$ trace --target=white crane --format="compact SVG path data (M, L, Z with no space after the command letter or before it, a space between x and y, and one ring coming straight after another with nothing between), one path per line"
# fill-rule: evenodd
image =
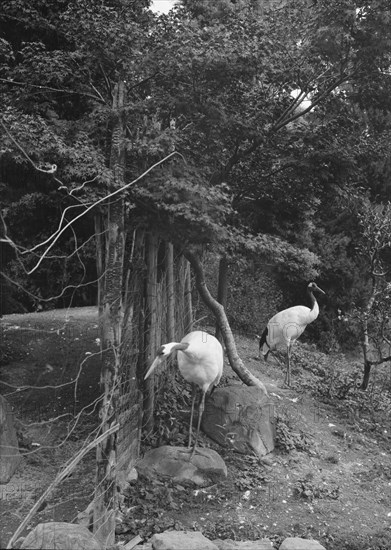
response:
M193 331L184 336L180 343L172 342L162 345L159 349L156 357L146 374L144 379L148 378L155 368L167 358L176 350L179 370L185 380L192 384L192 401L189 432L189 439L188 448L191 449L192 429L196 391L196 385L201 389L202 395L200 400L199 407L197 430L193 449L190 456L190 461L193 456L195 451L198 439L202 416L204 409L206 392L218 384L221 378L223 371L223 350L219 341L213 336L203 331Z
M319 307L313 293L315 291L325 294L325 292L317 286L315 282L310 282L307 287L307 292L311 302L311 309L302 305L291 307L279 312L270 319L259 341L259 352L263 354L265 362L270 351L283 348L287 350L287 368L284 383L290 386L291 381L290 376L290 360L292 347L295 342L301 335L307 326L317 318L319 313Z

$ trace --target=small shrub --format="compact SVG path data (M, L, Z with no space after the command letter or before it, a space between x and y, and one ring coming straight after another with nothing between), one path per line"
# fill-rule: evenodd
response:
M265 475L262 470L259 469L259 465L258 460L254 458L254 462L250 462L251 457L247 457L247 460L238 458L236 460L236 464L240 465L240 469L237 473L234 483L237 488L242 491L248 490L256 488L265 483Z
M185 416L184 412L190 411L191 405L191 394L190 387L183 383L175 366L172 368L168 368L160 377L156 377L157 392L156 393L156 401L154 411L154 428L153 433L144 434L144 438L143 443L149 446L155 447L163 445L173 445L186 446L188 439L188 423L183 421Z
M343 354L326 354L308 350L307 346L298 344L295 350L295 377L297 391L309 392L318 399L330 403L359 431L376 433L378 437L388 440L391 432L390 426L391 400L390 375L386 366L373 368L370 384L366 392L360 389L363 367L359 361L349 359ZM289 439L286 435L282 434L282 439Z
M391 547L391 533L388 529L378 533L367 535L353 534L347 539L343 539L335 533L333 533L333 537L328 541L327 550L389 550Z
M338 464L340 459L339 457L333 454L334 455L327 455L329 456L325 457L325 461L326 461L332 464Z
M339 485L322 482L318 483L315 482L307 476L304 480L298 480L294 490L294 494L299 498L303 498L311 501L315 499L325 499L327 498L335 500L339 498L340 490Z
M300 430L294 430L291 420L286 417L288 416L284 414L282 415L277 415L276 420L276 447L283 452L288 453L294 450L307 451L312 447L312 441L311 437Z

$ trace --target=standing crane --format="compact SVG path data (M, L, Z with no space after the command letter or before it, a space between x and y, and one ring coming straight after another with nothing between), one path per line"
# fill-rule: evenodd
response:
M302 305L291 307L279 312L270 319L259 341L259 352L263 354L264 359L266 362L269 352L281 348L287 349L287 368L284 383L289 387L291 382L290 375L290 361L292 348L294 343L301 335L307 326L317 318L319 313L319 307L313 293L315 291L325 294L325 292L317 286L315 282L310 282L307 287L307 293L311 302L311 309Z
M223 371L223 350L221 344L214 336L202 331L193 331L184 336L180 343L172 342L162 345L158 350L157 355L143 379L147 379L154 370L160 364L174 352L177 351L178 368L184 379L192 384L192 400L189 433L189 437L188 448L191 449L192 429L196 391L197 386L201 389L202 395L199 403L197 431L193 448L190 457L191 460L195 452L198 439L202 416L205 404L205 396L209 388L213 389L220 381Z

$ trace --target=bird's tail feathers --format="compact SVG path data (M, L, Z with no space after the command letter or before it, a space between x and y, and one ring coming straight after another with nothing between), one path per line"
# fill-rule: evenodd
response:
M263 346L266 342L267 345L267 343L268 327L266 327L263 332L259 340L259 353L263 352L262 351Z

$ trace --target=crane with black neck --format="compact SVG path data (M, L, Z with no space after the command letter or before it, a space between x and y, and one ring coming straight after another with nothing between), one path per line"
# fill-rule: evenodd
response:
M313 293L318 292L325 295L325 292L317 286L315 282L310 282L307 287L307 292L311 304L311 308L301 305L294 306L280 311L269 320L267 326L260 337L259 346L259 353L263 355L264 360L266 361L270 352L277 350L286 350L287 354L287 368L284 383L289 387L291 383L291 356L292 348L297 339L302 335L308 324L316 320L319 314L319 305Z

